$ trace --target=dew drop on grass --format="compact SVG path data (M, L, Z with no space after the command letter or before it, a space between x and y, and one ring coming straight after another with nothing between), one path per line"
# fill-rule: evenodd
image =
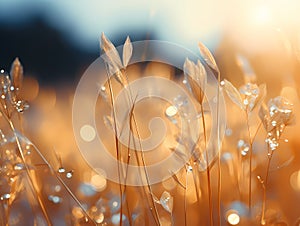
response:
M61 174L65 172L65 169L62 167L61 166L58 170L58 174L59 172Z
M62 198L58 197L60 196L53 195L49 195L48 198L48 200L55 204L61 203L62 202Z
M74 171L72 170L66 173L66 177L67 179L71 179L73 176Z
M12 196L8 193L4 193L6 194L1 195L0 200L7 200Z
M23 170L24 168L24 164L22 163L18 163L14 165L14 170L19 171Z
M166 116L171 117L175 116L176 115L178 111L176 107L172 105L172 106L167 107L165 112Z
M163 208L170 213L172 213L173 207L173 198L170 194L169 192L165 191L164 191L162 195L161 194L160 202Z
M240 152L242 156L246 156L248 154L250 147L248 143L241 139L238 141L237 147Z

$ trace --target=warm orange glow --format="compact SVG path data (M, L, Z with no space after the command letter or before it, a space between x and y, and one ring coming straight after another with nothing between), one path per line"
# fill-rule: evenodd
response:
M228 215L227 216L227 220L230 225L238 225L240 221L240 217L237 212L233 211L229 211Z

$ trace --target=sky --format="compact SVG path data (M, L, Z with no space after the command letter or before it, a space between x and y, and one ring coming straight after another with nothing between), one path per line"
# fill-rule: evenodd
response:
M60 1L50 0L29 0L25 1L19 0L0 0L0 20L9 21L17 24L21 21L26 21L26 18L33 12L41 12L49 22L63 30L67 33L70 39L86 48L95 48L95 43L98 43L101 32L105 32L108 37L121 31L124 33L135 30L141 30L151 32L155 32L156 38L177 43L188 48L194 48L200 40L213 49L218 43L225 32L230 33L233 38L238 42L243 42L248 35L253 35L260 26L267 25L276 28L278 25L282 27L300 27L300 18L298 15L300 8L300 2L296 0L275 0L271 1L245 0L241 1L235 0L229 0L225 1L219 0L189 0L181 1L165 0L161 1L157 0L128 0L124 1L112 0L92 0L88 1L80 0L75 1L69 0Z
M219 2L214 0L208 4L203 1L186 1L176 4L172 1L168 0L160 1L156 0L152 1L140 0L114 1L103 0L81 1L83 0L73 1L69 0L61 1L55 1L43 0L39 1L29 0L25 1L15 0L0 0L0 20L8 20L12 22L24 21L33 11L42 12L49 22L57 26L71 34L71 38L88 48L99 39L101 32L105 32L108 36L113 34L120 30L124 30L141 29L156 33L159 39L171 41L184 45L195 42L201 38L208 44L216 43L223 27L224 15L218 9ZM225 4L221 7L225 10Z

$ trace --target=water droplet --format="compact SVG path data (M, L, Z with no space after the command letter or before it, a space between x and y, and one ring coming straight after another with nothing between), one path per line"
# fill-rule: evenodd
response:
M116 196L115 196L111 198L109 202L109 206L112 213L116 213L120 208L120 198Z
M61 174L65 172L65 169L62 167L61 166L58 170L58 174L59 172Z
M273 127L274 125L274 128L277 124L277 122L276 121L272 121L271 123Z
M279 144L276 138L267 138L265 141L269 146L272 151L276 150L276 149L279 145Z
M106 88L105 86L100 86L99 90L99 94L106 102L108 98L108 97L107 93Z
M243 104L246 106L250 106L247 108L251 111L255 105L259 94L259 87L255 84L251 83L247 83L247 84L241 87L240 87L239 91L243 96L244 94L243 100Z
M2 143L2 144L7 142L7 140L4 134L0 128L0 143Z
M173 207L173 198L170 194L169 192L165 191L164 191L162 195L161 194L160 202L163 208L170 213L172 213Z
M251 96L255 98L258 96L259 92L259 87L255 84L251 83L247 83L247 84L241 87L240 88L239 90L241 94L245 95L246 96Z
M48 200L54 203L55 204L61 203L62 202L62 198L61 198L58 196L53 195L49 195L48 198Z
M28 143L25 147L25 155L30 155L31 153L31 147Z
M14 165L14 170L19 171L24 169L25 167L23 163L18 163Z
M280 112L285 114L289 114L292 113L293 104L291 104L286 98L279 96L278 97L271 99L268 103L268 105L270 113L271 116L275 114L276 112Z
M263 179L259 176L257 176L258 181L262 184L264 183Z
M0 197L0 200L7 200L12 196L8 193L4 194Z
M235 225L239 224L240 220L240 217L236 211L230 210L229 212L228 210L227 216L227 220L230 225Z
M9 88L11 84L11 82L9 76L6 74L1 74L0 77L0 89L2 94L6 94L7 93Z
M67 179L71 179L73 176L74 171L72 170L66 173L66 177Z
M250 148L249 144L244 141L245 140L240 139L238 142L237 146L239 151L240 151L240 152L242 156L246 156L248 153L250 149Z
M29 106L28 102L23 100L20 100L15 103L16 109L19 113L23 112L29 108Z
M187 165L187 172L192 172L193 168L193 167L189 165L188 167Z
M174 106L169 106L166 110L165 112L166 116L171 117L175 116L176 115L178 111L176 107Z

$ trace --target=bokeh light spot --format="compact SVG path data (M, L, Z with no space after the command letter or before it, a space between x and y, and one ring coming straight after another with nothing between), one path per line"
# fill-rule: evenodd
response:
M96 136L96 134L95 130L92 126L88 125L83 125L80 130L80 135L83 140L87 142L89 142L93 141Z

